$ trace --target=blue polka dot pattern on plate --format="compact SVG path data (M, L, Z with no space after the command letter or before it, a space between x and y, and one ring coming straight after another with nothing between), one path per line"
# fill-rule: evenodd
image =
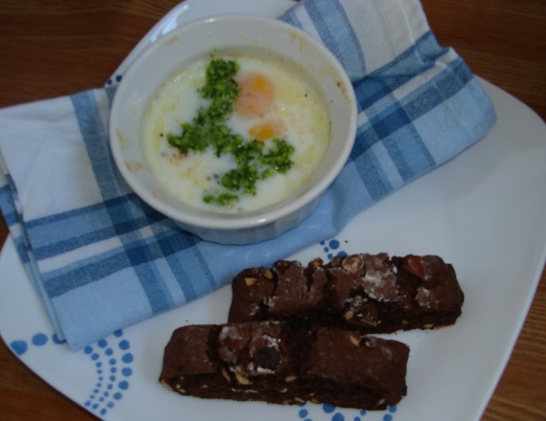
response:
M29 349L29 345L33 345L36 347L41 347L45 345L49 342L49 336L44 333L40 332L33 335L30 341L22 340L16 340L12 341L9 345L12 350L17 356L21 356L25 354ZM67 341L61 340L58 338L57 334L53 334L51 337L51 342L57 345L63 344Z
M114 86L118 84L122 79L122 75L115 75L107 81L106 86Z
M323 404L323 409L325 413L330 413L334 411L335 410L335 406L328 404Z
M48 340L48 338L45 334L41 333L37 333L39 334L35 334L32 338L32 341L33 345L38 346L42 346L46 344Z
M103 416L111 409L115 407L115 403L123 398L124 393L129 389L130 385L129 380L134 371L128 366L134 361L134 357L130 350L130 343L126 339L118 340L123 334L123 330L118 330L110 337L97 341L95 345L91 345L84 348L83 352L89 355L91 360L95 363L97 378L97 382L94 389L83 406Z
M347 255L347 252L341 249L340 250L341 245L340 241L336 239L330 239L332 240L325 241L321 241L320 244L323 248L324 253L326 253L328 259L332 259L335 256L342 256Z
M344 421L345 419L345 418L342 414L338 412L339 413L337 413L332 417L332 421Z
M28 347L26 341L22 340L15 340L17 341L12 341L10 344L11 349L15 352L16 355L20 356L24 354L27 351Z
M298 421L377 421L395 421L393 415L397 410L396 406L390 406L384 411L369 411L362 409L361 410L345 408L339 408L333 405L327 404L318 405L305 403L298 405Z

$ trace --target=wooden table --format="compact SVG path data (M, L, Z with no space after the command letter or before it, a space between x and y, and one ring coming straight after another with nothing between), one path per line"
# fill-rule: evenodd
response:
M177 4L178 0L86 0L46 0L40 1L0 0L0 107L69 94L102 85L137 42L161 17ZM473 71L523 101L546 121L546 0L422 0L431 26L441 44L453 46L467 62ZM483 416L483 420L546 420L546 278L545 270L526 321L507 367ZM93 416L54 390L25 367L0 340L0 420L93 420ZM7 233L4 221L0 217L0 244L4 243Z

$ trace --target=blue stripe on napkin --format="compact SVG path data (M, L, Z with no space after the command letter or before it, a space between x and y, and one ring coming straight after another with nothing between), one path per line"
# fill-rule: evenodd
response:
M71 97L81 134L86 145L93 169L104 200L108 200L126 194L118 182L111 182L117 178L116 169L113 158L109 152L109 141L107 131L102 122L101 116L96 112L99 107L95 97L92 92L82 92Z
M12 178L8 173L5 177L7 183L0 187L0 203L2 203L2 213L7 225L9 226L13 226L22 222L20 218L20 214L17 212L13 203L13 195L16 194L16 190L9 186L14 186Z
M339 2L335 0L319 0L311 2L305 2L304 7L313 22L322 42L336 57L341 62L349 74L362 74L366 73L365 63L362 50L353 28L348 19L345 10ZM329 19L332 14L336 14L336 19Z
M312 1L301 1L301 8L293 8L283 16L280 19L313 35L326 46L341 63L349 75L362 75L366 73L365 61L363 55L362 49L344 8L340 2L336 0L316 0ZM306 12L308 21L304 24L297 15L301 15ZM330 18L334 15L335 19Z

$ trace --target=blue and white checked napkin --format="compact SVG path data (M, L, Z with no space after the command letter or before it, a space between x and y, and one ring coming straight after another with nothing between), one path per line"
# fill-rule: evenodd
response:
M357 138L349 161L313 214L298 227L276 239L250 246L225 246L203 241L178 229L171 221L148 207L125 185L117 172L110 152L107 134L108 114L115 88L94 89L73 95L16 106L0 110L0 161L5 180L0 180L0 206L26 270L43 300L59 337L66 339L71 349L78 349L117 330L197 298L229 283L234 275L244 267L270 264L307 246L336 235L353 216L418 177L452 158L485 135L496 119L493 107L469 69L454 50L438 46L418 0L303 0L281 17L324 43L341 61L353 82L359 108Z

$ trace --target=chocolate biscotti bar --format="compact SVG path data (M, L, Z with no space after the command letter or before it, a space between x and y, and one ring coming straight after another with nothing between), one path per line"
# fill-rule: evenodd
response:
M167 387L180 394L203 398L229 399L242 401L255 400L281 404L299 404L307 401L368 410L383 409L398 402L406 393L406 366L410 349L400 342L361 335L357 332L327 327L297 330L284 321L255 321L242 323L230 323L218 325L188 325L175 330L165 349L160 381Z
M335 257L328 263L324 265L321 259L314 259L305 268L300 262L280 260L271 267L248 268L240 272L232 282L233 296L228 318L229 323L256 320L287 320L298 326L310 326L315 325L357 328L362 333L388 333L401 330L434 328L453 324L460 315L464 297L452 265L445 263L440 257L431 255L423 256L408 255L404 257L390 257L385 253L375 254L359 254Z

